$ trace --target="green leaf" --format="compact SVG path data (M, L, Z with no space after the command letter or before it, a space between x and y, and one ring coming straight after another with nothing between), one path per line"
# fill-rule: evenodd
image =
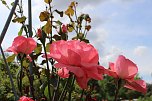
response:
M12 93L7 93L7 96L6 96L9 100L9 98L13 98L14 96L14 94Z
M12 22L17 23L15 22L22 23L26 21L26 17L24 16L22 17L17 17L12 20Z
M24 85L25 86L29 86L30 85L29 81L28 76L25 75L22 79L22 81Z
M72 32L74 30L75 24L76 23L70 23L72 24L68 24L68 32Z
M44 91L44 95L49 99L48 87L49 86L46 86Z
M46 24L45 24L43 29L46 34L49 34L52 30L51 22L48 20Z
M0 67L3 63L4 64L2 60L0 60Z
M7 5L6 1L2 0L2 3L5 5Z
M40 21L48 21L50 13L47 11L43 11L45 12L41 12L39 17Z
M42 48L41 44L37 44L37 46L35 50L33 51L37 54L41 53L42 49Z
M69 16L73 16L74 14L74 9L73 8L69 6L67 10L66 9L65 14Z
M56 24L58 25L62 25L62 22L58 20L59 21L55 21Z
M46 52L49 52L50 50L50 43L47 43L46 46Z
M20 29L19 33L18 31L18 36L21 36L23 31L23 25Z
M49 99L48 86L46 86L44 91L44 95ZM50 86L51 95L52 97L53 88L54 87Z
M23 66L26 67L30 66L29 65L29 64L25 59L23 62Z
M1 0L2 4L4 5L9 9L10 9L9 6L8 6L6 1L5 0Z
M14 6L14 2L13 3L12 1L11 6Z
M14 54L8 57L7 56L7 60L6 58L7 62L12 62L15 58L16 54Z
M47 86L47 82L46 79L40 87L40 92L41 90L42 94Z

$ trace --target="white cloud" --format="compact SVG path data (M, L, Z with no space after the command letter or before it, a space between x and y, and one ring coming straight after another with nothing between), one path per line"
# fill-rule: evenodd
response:
M101 59L100 57L100 63L107 68L109 64L109 62L115 62L117 58L121 53L122 55L122 50L119 48L115 46L111 46L110 48L109 46L109 49L104 48L106 49L102 50L104 51L99 53L104 53L100 55Z
M148 50L149 49L145 46L137 46L134 50L134 54L138 56L142 56L146 54Z
M95 0L76 0L74 1L78 2L78 6L84 7L88 5L95 6L96 6L103 2L103 1L107 1L105 0L99 0L93 1ZM69 0L53 0L53 5L58 7L59 8L64 9L68 7L69 4L70 6L70 4ZM72 2L72 1L71 0L71 2Z
M128 49L128 53L126 50L127 55L128 55L130 60L132 60L136 65L137 63L139 75L144 79L142 80L144 80L149 83L152 83L152 76L151 78L152 69L151 71L152 65L152 61L151 63L152 55L152 50L151 52L152 48L151 47L145 46L141 45L143 46L137 46L134 48L130 48L130 52Z
M143 2L145 0L109 0L115 2L128 3L137 1L138 2Z
M108 35L107 31L103 28L99 26L98 27L91 30L88 34L88 39L90 39L90 40L94 45L98 45L98 46L104 43Z

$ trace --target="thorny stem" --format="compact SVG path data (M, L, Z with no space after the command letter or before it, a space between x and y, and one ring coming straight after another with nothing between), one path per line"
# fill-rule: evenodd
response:
M85 39L87 35L87 30L86 33L84 37L84 39Z
M73 90L73 86L75 81L75 78L73 74L72 82L70 86L69 96L68 101L71 101L71 95Z
M53 37L52 32L53 20L53 14L52 10L51 3L49 3L49 8L51 16L51 34L50 32L51 37L50 44L52 44L53 40L52 41ZM52 57L51 59L52 71L52 75L54 72L53 61Z
M34 63L33 59L31 63L30 61L30 69L29 67L30 75L30 91L31 95L33 98L34 99L35 99L34 90L33 82L34 78L33 73L33 61ZM32 68L32 69L31 70L31 68Z
M61 93L58 101L62 101L62 98L67 95L64 95L66 91L66 89L70 80L71 74L70 75L64 86L64 87Z
M56 101L56 99L57 101L56 96L58 92L60 81L60 77L58 76L57 86L56 89L54 89L52 100L52 101Z
M20 82L19 85L20 83L19 89L22 97L22 81L23 69L23 57L21 57L20 61L21 65L20 78Z
M40 72L38 72L38 76L39 82L42 86L42 81L40 77ZM34 61L33 62L33 66L36 68L37 67Z
M50 73L48 60L46 49L44 42L43 45L44 50L46 59L47 71L46 75L47 74L48 87L49 98L51 101L51 97L50 86Z
M114 101L117 101L118 96L119 92L119 89L116 89L115 97Z
M83 89L80 97L80 101L82 101L83 96L84 92L84 89Z
M61 101L65 101L66 95L67 95L67 91L65 91L63 98Z
M114 101L117 101L118 97L119 91L121 87L122 82L121 79L118 79L116 82L116 88L115 97Z
M84 33L82 34L84 34L84 38L86 38L87 34L87 31L85 27ZM87 26L87 22L86 20L85 26Z
M28 27L29 33L29 37L32 37L32 9L31 4L32 6L31 1L32 0L28 0ZM30 61L29 73L30 71L30 94L33 98L34 100L35 98L34 93L33 80L34 82L33 68L33 59L31 63ZM32 53L29 55L32 56Z
M78 32L78 19L76 10L76 6L74 4L74 8L75 10L74 11L77 23L76 29L77 31ZM77 33L77 34L78 34L78 33Z
M51 16L51 28L52 26L53 20L53 16L52 12L51 3L49 3L49 8ZM50 32L51 36L51 42L50 42L52 45L52 37L53 39L52 32L52 27L51 30L51 34Z

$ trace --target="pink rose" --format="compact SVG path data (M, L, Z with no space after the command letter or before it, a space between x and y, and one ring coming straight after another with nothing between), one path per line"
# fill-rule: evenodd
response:
M120 55L115 63L109 63L109 65L110 69L107 69L107 73L108 75L113 77L117 79L121 79L125 81L125 83L124 87L134 90L144 93L146 93L146 83L142 80L136 80L134 79L137 73L138 73L138 69L136 65L137 64L135 64L131 61L128 59L127 59L122 55Z
M77 40L66 41L60 40L62 41L53 42L50 46L50 54L47 56L54 59L59 63L54 64L56 68L59 68L58 75L63 78L68 78L69 76L69 72L71 72L76 76L76 80L79 86L84 89L87 88L87 84L90 79L92 78L98 80L99 80L103 79L102 75L104 71L104 69L103 67L98 65L99 57L97 50L91 45L81 41L81 42Z
M34 100L28 97L24 96L20 97L21 98L17 101L34 101Z
M34 40L33 38L26 38L22 36L17 36L14 40L12 46L7 49L6 51L9 52L13 52L14 54L25 53L23 54L28 54L32 53L32 51L36 48L37 44Z

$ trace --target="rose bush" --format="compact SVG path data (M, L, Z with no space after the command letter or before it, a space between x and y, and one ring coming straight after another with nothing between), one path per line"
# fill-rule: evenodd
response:
M26 18L22 12L22 1L18 4L20 12L16 12L13 21L14 23L18 23L22 26L17 36L14 40L11 47L10 47L5 51L9 52L13 52L14 54L7 58L7 62L13 63L16 55L16 62L18 67L16 77L14 76L17 82L14 90L13 88L14 96L16 94L18 95L14 97L20 101L82 101L99 101L105 99L109 99L106 92L114 93L112 100L116 101L119 97L119 91L124 87L141 92L145 94L147 90L145 81L139 79L135 79L138 72L137 65L130 60L126 58L122 55L119 56L115 63L109 63L109 69L105 69L99 62L99 55L97 49L91 44L87 38L88 33L91 29L91 17L87 14L82 14L78 15L76 11L78 4L77 2L71 2L66 11L60 11L56 9L52 6L52 0L43 0L46 4L46 9L40 13L39 18L44 25L38 29L36 33L33 33L29 25L26 25ZM70 22L66 24L59 20L55 20L55 14L53 13L57 13L61 17L68 17ZM107 77L113 76L113 79L107 79L107 85L102 84ZM107 86L115 89L112 91L103 90ZM25 57L30 57L30 62ZM76 80L77 84L74 84ZM72 37L70 40L69 36ZM103 85L105 86L100 86L100 84ZM21 15L19 17L18 13ZM21 33L24 31L26 33ZM11 74L9 70L8 72Z

